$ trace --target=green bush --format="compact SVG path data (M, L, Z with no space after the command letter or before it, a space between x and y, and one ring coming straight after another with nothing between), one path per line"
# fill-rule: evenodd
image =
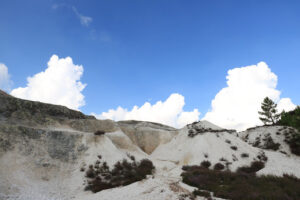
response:
M222 170L226 167L224 165L220 163L216 163L214 166L214 170Z
M237 150L237 146L231 146L230 148L235 151Z
M242 153L241 156L242 158L246 158L250 156L249 155L248 153Z
M257 177L255 174L251 173L251 174L235 172L225 171L210 170L202 167L197 168L195 167L192 168L186 167L186 170L181 175L183 179L183 182L191 186L196 187L200 190L203 190L213 192L216 197L225 199L238 200L300 200L300 179L289 175L284 175L283 177L269 176L261 176Z
M281 114L281 118L278 122L277 124L280 125L284 126L288 126L296 128L299 132L300 130L300 106L296 106L298 107L294 110L289 112L282 112Z
M296 154L296 155L300 156L300 133L294 133L291 138L286 140L290 147L292 153Z
M94 135L104 135L105 133L106 132L102 131L99 130L95 132Z
M196 196L206 197L207 198L211 196L210 193L210 192L205 191L201 191L197 189L193 191L193 195Z
M115 163L114 167L111 171L105 162L101 163L98 159L94 165L90 165L88 170L86 172L87 181L88 185L85 188L85 190L89 190L95 193L100 191L106 189L112 188L120 186L124 186L140 180L145 179L147 175L151 175L155 168L153 164L150 160L146 159L141 160L140 162L136 162L134 157L132 155L131 160L133 162L130 162L125 159L116 163Z
M252 165L248 167L248 166L241 167L237 169L237 172L248 173L248 174L253 173L255 173L260 170L264 168L265 166L264 162L258 161L254 161L250 164Z
M208 168L212 165L211 164L210 161L204 160L206 161L203 161L200 163L201 167Z

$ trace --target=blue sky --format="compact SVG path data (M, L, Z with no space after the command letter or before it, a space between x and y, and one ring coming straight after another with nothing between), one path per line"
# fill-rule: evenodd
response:
M55 54L62 58L69 56L73 59L74 64L83 66L84 71L80 81L88 85L81 91L85 98L85 105L79 109L85 113L100 113L119 106L130 109L135 105L142 106L147 100L152 104L160 100L164 101L173 93L178 93L185 97L185 103L184 110L191 110L197 108L203 117L206 112L211 109L211 102L219 91L226 86L226 76L229 69L245 66L255 65L261 61L266 62L273 73L278 76L277 90L281 91L281 96L290 98L294 104L300 105L300 62L299 58L300 50L300 1L279 1L257 0L242 1L234 0L180 1L118 0L101 1L95 0L78 1L32 0L25 1L17 0L1 0L0 5L0 63L4 63L7 67L12 81L11 89L26 86L27 82L26 78L45 70L50 57ZM89 17L90 21L84 24L79 17Z

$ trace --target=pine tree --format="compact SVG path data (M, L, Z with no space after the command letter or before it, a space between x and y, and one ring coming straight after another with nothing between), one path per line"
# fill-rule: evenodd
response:
M263 101L261 106L262 112L261 111L257 112L262 116L258 118L266 125L271 124L271 125L276 123L279 119L280 118L280 114L277 113L277 108L276 110L277 104L274 103L270 98L266 97Z

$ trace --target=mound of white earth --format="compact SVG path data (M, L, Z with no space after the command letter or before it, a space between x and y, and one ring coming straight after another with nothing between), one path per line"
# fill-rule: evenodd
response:
M300 178L300 157L292 154L285 140L293 129L280 127L264 127L252 129L239 133L233 130L226 130L207 121L201 121L188 125L180 130L160 124L148 122L128 121L116 122L109 120L97 120L92 117L65 107L17 99L0 91L0 199L7 200L88 200L101 199L114 200L181 199L189 199L193 188L181 183L181 175L183 165L198 165L203 161L210 161L212 169L217 162L223 164L226 169L234 171L240 166L249 166L254 160L262 160L266 166L256 174L271 174L281 176L285 173L294 175ZM130 156L134 156L137 161L146 158L151 160L156 168L153 175L149 175L146 179L124 186L105 190L95 193L85 190L87 183L86 172L90 165L94 165L100 157L111 169L115 163L124 159L129 160ZM95 131L106 132L102 135L95 135ZM270 145L279 149L268 149ZM271 136L273 143L269 142Z
M284 174L292 174L300 178L300 171L298 170L300 166L300 157L288 154L284 154L279 151L275 152L272 150L266 150L258 147L254 147L237 136L246 134L243 133L228 132L222 129L213 129L212 126L206 128L210 130L199 129L199 133L196 132L192 135L188 133L197 126L195 123L194 126L189 125L181 130L178 135L173 138L169 143L160 146L152 153L151 157L163 161L167 161L175 163L179 166L186 165L199 165L203 161L209 161L211 164L211 169L217 163L221 163L228 169L235 172L239 167L246 166L250 166L251 162L260 160L264 162L266 166L257 173L260 174L270 174L282 176ZM264 128L264 132L269 132L273 135L277 135L278 128L266 127L268 128ZM286 144L281 146L287 151L288 146ZM250 132L248 139L253 137ZM201 126L204 122L200 122Z

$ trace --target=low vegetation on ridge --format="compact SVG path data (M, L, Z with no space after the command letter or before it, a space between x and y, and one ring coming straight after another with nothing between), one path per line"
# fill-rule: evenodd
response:
M99 159L96 161L94 165L90 165L86 171L87 185L84 190L89 190L95 193L103 190L121 186L129 185L129 184L145 179L147 175L151 175L155 168L152 162L148 159L144 159L138 162L136 161L134 156L129 156L130 161L125 160L119 161L115 164L113 169L110 170L106 162L101 162L101 156L98 156ZM82 168L81 171L85 171Z
M237 172L211 170L205 167L197 166L185 166L182 168L184 172L181 175L183 179L183 182L198 189L194 191L194 195L206 197L208 199L212 199L210 192L212 192L215 197L234 200L263 200L267 199L278 200L300 200L300 179L289 175L284 175L283 177L269 176L256 176L255 172L263 168L264 166L263 162L256 161L251 164L251 167L243 167L238 169Z

